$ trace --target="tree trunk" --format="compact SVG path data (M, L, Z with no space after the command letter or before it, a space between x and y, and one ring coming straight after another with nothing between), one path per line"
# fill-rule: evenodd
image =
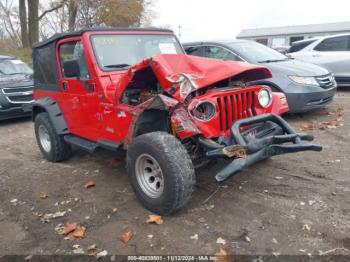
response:
M24 0L19 0L19 14L21 30L21 37L22 47L27 48L29 47L29 40L27 22L27 18L26 1Z
M28 3L28 15L29 35L29 41L31 45L39 41L39 21L38 17L39 7L39 0L29 0Z
M69 1L68 10L68 16L69 14L68 21L68 31L73 31L75 30L76 16L77 18L78 4L77 5L76 0L71 0Z

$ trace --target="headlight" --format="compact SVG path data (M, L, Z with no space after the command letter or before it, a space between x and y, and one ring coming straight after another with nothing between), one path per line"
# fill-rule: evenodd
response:
M310 85L319 86L318 82L317 81L314 77L307 77L293 76L289 76L290 79L294 82L298 84L305 85Z
M216 114L216 110L215 106L212 102L208 101L204 101L202 102L201 102L194 107L191 112L193 116L197 119L201 121L208 121L212 119L215 115Z
M172 83L181 85L180 86L180 96L185 99L189 94L197 89L197 86L194 80L198 80L203 78L203 76L199 76L191 74L180 73L167 77L168 78L166 79Z
M258 98L260 105L264 108L266 108L270 106L272 102L272 92L268 89L264 88L259 91Z

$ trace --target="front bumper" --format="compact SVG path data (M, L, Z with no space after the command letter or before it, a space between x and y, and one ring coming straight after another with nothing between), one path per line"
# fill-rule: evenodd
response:
M2 108L0 108L0 120L4 120L16 118L26 117L31 115L31 111L25 111L22 106L18 107Z
M233 158L233 161L229 164L216 175L217 181L223 181L233 175L238 173L247 167L257 162L272 156L290 153L294 153L304 151L321 151L323 147L313 144L302 143L302 141L312 141L314 136L304 133L296 133L292 127L284 120L280 116L272 114L266 114L236 121L231 128L234 143L228 146L208 151L206 154L208 158ZM268 135L263 137L251 139L247 139L247 136L241 131L241 127L265 123L273 123L270 130L275 129Z
M321 87L302 86L295 84L291 84L286 89L285 94L288 102L289 108L289 113L299 113L308 111L316 109L324 108L328 104L332 102L337 90L336 86L330 87L332 88L325 89Z

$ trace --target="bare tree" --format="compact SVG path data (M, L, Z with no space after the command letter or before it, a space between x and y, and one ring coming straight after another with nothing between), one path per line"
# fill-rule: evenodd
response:
M15 19L17 15L13 7L13 1L11 0L3 0L5 1L0 1L0 12L1 26L4 33L11 39L12 45L16 46L20 46L20 41L18 29L17 28Z
M29 39L27 21L27 16L26 1L24 0L19 0L19 14L21 30L21 37L22 45L24 48L28 48L29 46Z

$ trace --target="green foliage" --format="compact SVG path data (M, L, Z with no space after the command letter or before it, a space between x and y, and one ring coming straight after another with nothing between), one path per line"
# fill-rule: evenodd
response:
M30 66L32 67L32 50L29 48L13 48L9 47L11 48L4 48L0 49L0 54L5 55L11 55L16 57L26 63Z

